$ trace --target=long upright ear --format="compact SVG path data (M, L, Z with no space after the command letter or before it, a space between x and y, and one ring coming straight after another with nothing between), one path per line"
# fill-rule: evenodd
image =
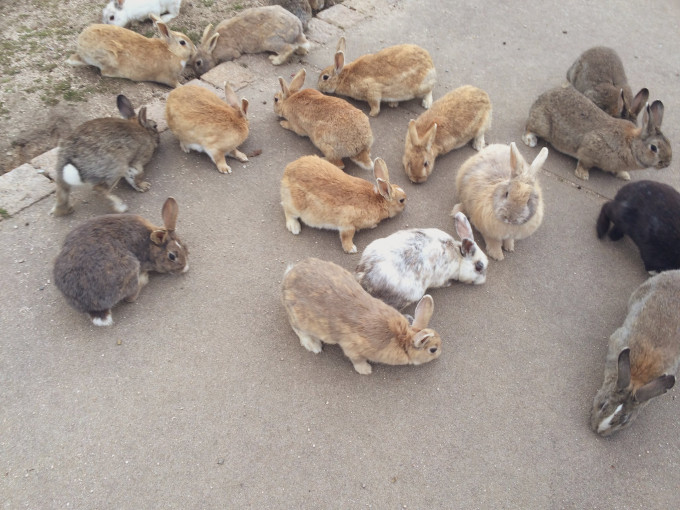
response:
M210 34L212 30L213 25L212 24L208 24L204 30L201 39L200 44L201 46L205 45L210 37Z
M673 375L662 375L643 386L636 391L634 396L637 401L641 403L663 394L674 386L675 378Z
M283 99L289 97L290 93L288 86L282 77L278 78L280 84L283 95Z
M454 221L455 229L460 239L467 239L474 240L472 228L467 217L463 213L459 211L454 216Z
M147 107L145 106L138 111L137 118L138 122L141 126L145 126L147 123Z
M656 99L649 108L650 114L650 119L649 130L660 128L662 123L664 111L664 106L662 102Z
M416 349L420 349L424 347L435 334L431 331L420 331L414 336L413 341L413 345Z
M629 387L631 379L630 368L630 349L625 347L620 353L618 359L617 384L617 390L623 390Z
M336 52L343 52L344 54L346 47L346 42L344 36L341 36L339 40L336 47Z
M164 229L154 230L150 235L150 239L154 244L158 246L162 246L166 242L168 234L167 230L163 228Z
M625 103L624 92L623 88L621 88L617 98L617 111L619 116L622 116L624 112Z
M295 93L301 89L304 83L306 76L306 70L303 68L296 74L290 84L289 88L291 93Z
M429 152L435 140L437 131L437 125L435 122L425 134L424 133L423 139L425 146L425 151Z
M154 21L154 22L158 29L161 36L167 41L171 40L171 35L169 29L165 23L161 21L157 17L158 21Z
M408 127L408 131L410 139L413 145L420 145L420 139L417 132L416 126L416 122L413 118L409 122Z
M529 168L529 174L534 177L540 170L546 161L549 154L549 151L547 147L544 147L534 159Z
M228 105L236 109L240 109L240 105L238 99L236 95L231 87L228 82L225 82L225 98Z
M117 106L120 113L123 118L129 119L135 116L135 112L133 107L130 101L127 97L122 94L117 96Z
M632 103L629 108L630 113L636 118L644 106L647 102L649 97L649 92L647 88L642 88L636 95L633 99Z
M392 200L392 189L390 183L381 178L377 178L376 183L377 189L381 196L387 200Z
M373 172L375 180L381 179L389 183L389 175L387 167L385 161L381 158L377 157L374 162Z
M242 112L244 116L246 116L249 104L249 102L247 99L243 98L241 101L241 112Z
M207 45L208 51L211 55L215 49L220 33L214 33L210 38Z
M340 51L339 51L335 53L334 58L334 72L337 76L338 75L340 74L344 66L344 52Z
M171 232L175 230L176 222L178 214L178 205L176 201L173 197L166 198L166 200L162 208L162 218L164 223L164 227L167 231Z
M414 319L412 325L413 329L420 330L425 329L428 325L434 310L434 303L432 297L429 295L424 295L421 299L416 307L414 314Z

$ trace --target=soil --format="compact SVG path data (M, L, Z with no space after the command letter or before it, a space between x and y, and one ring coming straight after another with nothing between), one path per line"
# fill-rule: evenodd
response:
M40 154L58 145L59 139L82 122L97 117L118 115L115 98L120 93L125 94L136 107L171 90L163 85L151 83L137 83L122 79L103 78L95 67L71 67L65 60L74 52L78 35L89 24L101 22L101 11L107 1L79 0L5 0L0 3L0 114L0 174L10 170ZM273 2L250 0L183 0L179 16L169 22L170 28L185 33L197 44L207 23L216 24L246 8L268 4ZM132 22L127 28L149 37L154 34L152 22ZM192 79L191 70L185 70L185 79Z

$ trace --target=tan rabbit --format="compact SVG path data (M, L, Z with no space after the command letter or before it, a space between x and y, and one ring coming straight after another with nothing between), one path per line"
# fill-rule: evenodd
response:
M353 236L357 230L376 227L378 223L384 219L393 217L404 209L406 198L404 191L398 186L390 184L387 167L382 159L376 158L374 168L375 184L360 178L349 176L332 164L316 156L304 156L287 165L281 183L281 201L284 211L287 229L296 236L300 231L299 219L313 228L338 229L343 249L346 253L356 253L357 249L353 242Z
M179 32L170 31L165 23L152 16L162 38L147 38L130 30L114 25L96 24L86 27L79 36L77 52L66 61L73 66L90 65L100 68L102 76L129 79L135 81L153 81L175 87L180 85L179 78L187 62L195 52L195 46L187 36Z
M357 100L367 101L371 109L369 116L377 116L380 111L380 101L386 102L394 108L400 102L410 100L417 97L422 98L422 106L427 109L433 104L432 91L436 82L436 72L432 59L426 50L414 44L403 44L385 48L374 54L366 54L345 65L345 38L341 37L337 46L333 65L324 69L320 75L317 87L322 92L347 96Z
M320 353L324 343L339 345L358 373L368 375L373 371L369 361L392 365L423 364L438 358L441 353L441 339L437 332L427 327L434 309L432 297L426 294L417 305L412 325L394 308L371 296L361 287L352 274L334 263L312 258L308 258L287 269L282 284L282 298L291 326L299 338L302 346L314 353Z
M191 149L208 154L221 173L231 173L231 169L224 157L228 155L242 162L248 162L248 157L236 148L245 141L249 133L249 126L246 114L249 103L245 98L240 102L228 83L225 86L226 103L210 90L198 85L186 85L175 89L168 95L166 103L166 116L169 128L179 140L182 150L188 153Z
M559 151L576 158L578 162L575 173L578 178L588 180L590 168L597 167L624 180L630 180L629 170L641 169L653 167L659 169L669 166L672 156L670 143L661 131L664 108L660 100L645 108L640 129L631 122L609 116L583 95L571 86L554 88L539 96L531 108L522 140L531 147L536 146L538 136L550 143Z
M192 59L191 64L196 74L200 76L222 62L238 58L243 54L270 52L276 53L269 57L273 65L282 65L295 53L303 55L308 53L310 45L304 34L301 21L293 14L279 5L274 5L247 9L233 17L220 22L213 33L211 24L204 31L196 54Z
M451 91L433 103L431 108L409 123L405 144L403 163L405 171L410 180L415 183L425 182L433 170L436 157L463 146L472 140L472 147L478 151L485 147L484 137L491 124L491 102L486 92L469 84Z
M600 108L611 116L625 119L637 124L637 116L648 100L649 92L647 88L642 89L633 97L622 63L616 51L610 48L600 46L591 48L580 55L567 72L567 79L578 91L582 93L592 101Z
M279 76L281 91L276 94L274 100L274 110L277 115L285 119L280 122L281 126L294 132L301 136L308 136L312 142L324 155L332 163L340 168L344 168L343 158L347 157L364 169L371 170L373 166L370 154L370 149L373 143L373 135L368 117L361 111L340 98L327 96L314 89L300 90L304 82L306 73L303 68L295 76L289 85Z
M459 203L453 208L452 215L461 212L467 215L471 222L484 238L488 256L498 260L503 260L503 249L510 252L514 251L514 240L529 237L540 225L543 218L543 207L542 191L537 179L537 175L548 156L548 149L544 147L529 166L513 142L509 146L501 144L490 145L464 162L458 172L456 184Z

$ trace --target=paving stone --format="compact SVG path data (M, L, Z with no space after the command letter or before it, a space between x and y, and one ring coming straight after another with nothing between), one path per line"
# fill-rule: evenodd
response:
M342 4L339 4L322 11L317 14L317 18L341 29L345 29L354 25L364 20L366 16L364 13L351 9Z
M336 26L326 22L317 18L313 18L309 23L307 33L306 35L309 40L323 45L329 42L337 41L342 34L342 30Z
M55 189L55 184L44 175L40 173L31 165L27 163L16 168L11 171L0 176L0 207L11 215L15 214L52 193Z
M56 179L56 167L58 151L58 146L32 159L30 163L39 173L43 173L53 180Z
M255 81L255 75L246 68L235 62L224 62L220 64L201 76L201 80L206 82L223 91L225 82L228 82L234 91L240 90Z
M379 12L384 12L394 5L394 1L390 2L387 0L346 0L341 4L355 11L368 15L374 15Z

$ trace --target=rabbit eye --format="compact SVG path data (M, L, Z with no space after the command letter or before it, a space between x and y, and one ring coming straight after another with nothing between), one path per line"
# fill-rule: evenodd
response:
M112 14L109 18L110 21L113 21L115 18L114 14L113 16Z
M399 201L399 203L403 203L405 202L405 198L401 198Z
M200 59L196 61L195 64L200 67L201 65L202 67L202 59L201 61Z
M437 352L437 347L431 347L429 350L430 353L433 354Z
M323 80L326 81L329 79L329 75L328 74L324 74L322 77Z
M653 151L651 152L657 153L658 149L656 145L652 144L650 147L650 149Z
M174 253L170 252L168 255L168 256L171 261L175 261L176 259L176 255Z
M505 198L508 198L509 194L509 193L507 190L505 193Z
M182 40L179 41L180 45L184 46L186 45L186 41Z
M475 265L475 267L476 271L481 272L484 270L484 264L482 261L478 261Z
M424 161L423 165L426 169L429 165L429 162L428 161Z
M274 98L274 102L277 103L279 99L279 98L275 96Z

